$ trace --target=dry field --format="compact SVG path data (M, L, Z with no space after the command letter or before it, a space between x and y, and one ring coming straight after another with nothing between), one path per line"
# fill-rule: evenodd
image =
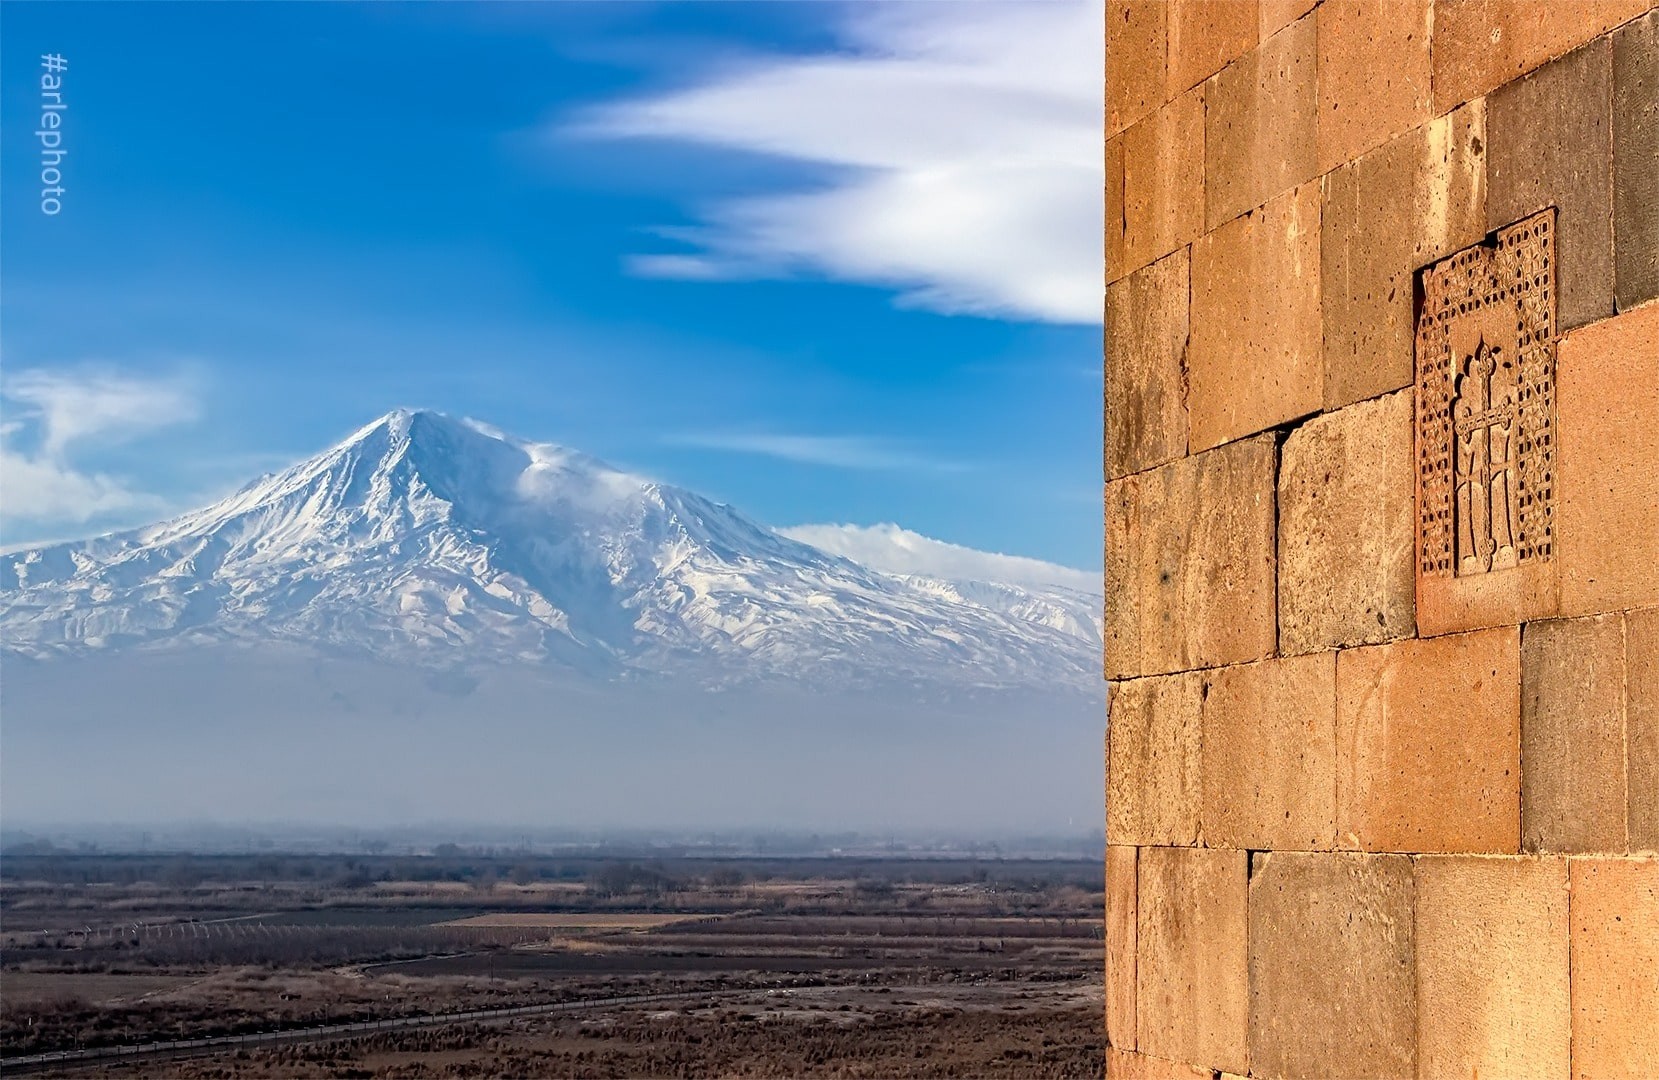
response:
M243 863L140 866L110 858L0 864L0 1071L50 1075L315 1076L401 1077L497 1075L642 1076L733 1075L1098 1077L1103 1070L1099 864L994 864L989 870L896 860L849 875L815 865L604 862L543 869L566 878L537 882L525 864L468 863L472 877L427 890L401 887L407 867L266 856L254 878ZM58 1051L108 1055L158 1041L252 1036L248 1045L172 1049L135 1060L88 1059L44 1071L18 1059ZM443 1019L441 1014L555 1005L569 1011L480 1021ZM312 1029L363 1022L404 1025L348 1035ZM629 999L664 993L682 996L645 1005Z
M706 1076L965 1077L1044 1078L1099 1077L1104 1071L1098 987L1076 994L1037 990L1005 998L940 995L934 987L893 986L735 995L710 1005L676 1008L620 1008L595 1015L528 1020L501 1027L466 1025L417 1032L377 1034L353 1041L236 1052L166 1063L166 1075L184 1078L252 1078L365 1076L395 1078L490 1076L600 1077ZM78 1074L117 1077L154 1076L154 1066L132 1065Z

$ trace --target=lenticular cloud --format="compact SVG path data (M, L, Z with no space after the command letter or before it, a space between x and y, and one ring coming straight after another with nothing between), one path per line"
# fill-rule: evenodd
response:
M942 311L1086 324L1099 322L1100 311L1102 123L1098 77L1103 61L1100 5L1085 3L909 5L856 10L843 30L846 50L829 55L764 58L721 70L676 93L609 105L588 115L575 129L586 135L674 140L822 165L826 178L810 190L788 190L701 207L702 226L685 234L700 249L694 254L641 253L632 262L635 272L700 279L814 274L899 289L901 303Z

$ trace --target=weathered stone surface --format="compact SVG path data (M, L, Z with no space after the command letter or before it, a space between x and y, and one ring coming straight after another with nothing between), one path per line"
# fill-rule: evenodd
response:
M1568 876L1565 858L1426 856L1416 860L1416 943L1419 1073L1426 1077L1561 1077L1569 1073L1570 1029L1568 958Z
M1415 591L1413 497L1415 481L1413 442L1414 404L1410 392L1399 392L1317 416L1292 432L1282 447L1279 480L1279 652L1293 654L1348 645L1380 642L1414 634Z
M1375 851L1517 853L1520 840L1520 633L1512 627L1432 639L1412 639L1340 652L1337 663L1337 809L1339 845Z
M1104 987L1108 1044L1119 1049L1133 1050L1136 1044L1136 956L1137 848L1113 845L1107 847L1105 866L1105 945L1106 967Z
M1250 886L1250 1017L1251 1075L1275 1077L1414 1077L1416 1070L1417 1005L1414 972L1412 860L1408 857L1328 853L1256 852Z
M1616 307L1622 311L1659 296L1659 9L1617 31L1613 38L1613 128L1615 283Z
M1529 851L1625 852L1627 792L1625 764L1624 697L1625 667L1623 617L1616 615L1534 622L1524 628L1522 644L1522 763L1523 847Z
M1413 375L1413 274L1417 269L1481 240L1485 233L1485 103L1477 101L1394 140L1324 177L1321 222L1321 303L1324 334L1324 408L1331 409L1411 384Z
M1571 861L1571 936L1572 1075L1579 1080L1652 1076L1659 1072L1659 945L1659 859L1648 857L1616 859L1575 859Z
M1611 45L1607 39L1599 39L1490 94L1487 106L1488 156L1487 225L1494 230L1554 205L1557 209L1556 282L1558 329L1571 329L1613 313L1613 252L1611 92Z
M1218 847L1330 850L1335 840L1334 780L1335 762L1335 653L1323 653L1216 669L1205 674L1209 686L1202 703L1202 830L1205 844Z
M1105 257L1106 279L1108 283L1118 280L1125 272L1124 242L1125 236L1124 202L1123 141L1120 135L1107 139L1105 147Z
M1114 135L1144 117L1164 101L1167 25L1167 6L1162 0L1107 0L1105 11L1106 55L1106 134Z
M1147 1055L1108 1047L1106 1057L1106 1071L1108 1080L1210 1080L1212 1074L1210 1070Z
M1208 849L1149 847L1140 852L1137 942L1137 1046L1143 1052L1168 1059L1239 1072L1248 1072L1248 994L1247 939L1249 929L1246 852Z
M1588 41L1646 10L1653 0L1573 0L1572 4L1551 0L1436 0L1433 19L1434 112L1440 113L1485 94Z
M1627 826L1630 851L1659 852L1659 608L1628 613L1626 620L1626 735L1628 799Z
M1565 336L1557 354L1557 463L1556 546L1560 562L1562 614L1573 614L1659 605L1659 479L1659 304L1649 304Z
M1109 750L1107 784L1107 830L1109 843L1186 845L1197 843L1200 805L1201 676L1196 672L1111 683L1109 697Z
M1555 509L1560 489L1555 421L1555 334L1552 274L1557 259L1552 208L1497 231L1493 243L1466 249L1423 272L1416 341L1417 461L1417 625L1426 636L1555 615L1559 602Z
M1107 477L1112 479L1184 456L1187 448L1187 418L1185 375L1188 336L1189 256L1185 247L1109 286L1107 290L1105 341L1105 428Z
M1199 451L1316 412L1322 400L1322 350L1319 293L1319 186L1311 182L1201 237L1193 246L1189 355L1189 446Z
M1165 91L1166 97L1173 97L1196 85L1257 45L1259 32L1258 12L1255 0L1169 0L1169 34L1168 73Z
M1429 119L1431 99L1430 18L1431 0L1328 0L1317 9L1318 159L1320 173L1345 163Z
M1205 183L1206 227L1213 228L1317 176L1316 115L1316 20L1303 17L1216 75L1206 86L1205 149Z
M1274 440L1263 435L1185 458L1107 484L1106 510L1106 659L1108 678L1117 679L1250 661L1272 654L1275 644Z
M1259 11L1259 39L1264 42L1285 27L1313 10L1317 0L1260 0Z
M1123 133L1125 269L1134 270L1191 242L1203 230L1203 168L1204 110L1201 89L1194 89L1158 109Z

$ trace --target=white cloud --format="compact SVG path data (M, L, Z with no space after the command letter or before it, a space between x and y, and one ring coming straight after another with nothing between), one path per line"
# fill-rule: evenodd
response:
M883 440L862 436L841 436L704 432L670 436L664 441L675 445L765 456L796 462L850 469L879 470L959 471L967 467L959 463L936 460L898 448Z
M734 275L728 267L719 261L704 256L679 254L661 254L657 255L638 255L626 257L625 263L630 272L638 276L700 281L730 280Z
M125 480L76 464L77 451L91 447L119 445L158 429L194 419L198 414L197 398L185 380L136 377L106 368L26 369L0 380L0 396L6 403L6 422L0 426L0 514L11 522L77 524L106 516L163 508L163 499L134 490Z
M1101 575L1027 557L986 552L926 537L889 522L869 527L846 524L810 524L776 529L777 533L889 573L918 575L953 580L977 580L1028 587L1060 586L1089 594L1102 593L1103 583Z
M104 474L81 472L50 458L17 453L8 448L0 448L0 514L17 521L79 523L108 514L119 513L158 504L158 500L132 491L120 482Z
M23 416L40 427L42 452L53 455L64 453L72 442L93 438L106 443L123 441L148 431L196 418L199 404L187 385L180 379L145 379L107 369L85 368L66 370L29 369L6 377L0 385L0 396L23 407Z
M1090 324L1100 321L1103 20L1099 0L1057 0L1051 3L905 4L856 8L843 28L847 49L832 55L766 58L718 72L699 84L658 97L611 104L588 115L574 130L600 136L672 139L829 166L827 187L727 201L701 210L704 225L685 234L702 250L693 255L640 255L630 262L636 273L703 278L809 273L898 288L903 302L939 310Z

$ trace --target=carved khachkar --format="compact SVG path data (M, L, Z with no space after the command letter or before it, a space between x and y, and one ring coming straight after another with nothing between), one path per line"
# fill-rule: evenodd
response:
M1494 243L1469 247L1421 273L1423 301L1416 336L1417 391L1418 525L1420 572L1425 577L1468 576L1552 558L1553 423L1555 294L1554 213L1552 208L1498 231Z

